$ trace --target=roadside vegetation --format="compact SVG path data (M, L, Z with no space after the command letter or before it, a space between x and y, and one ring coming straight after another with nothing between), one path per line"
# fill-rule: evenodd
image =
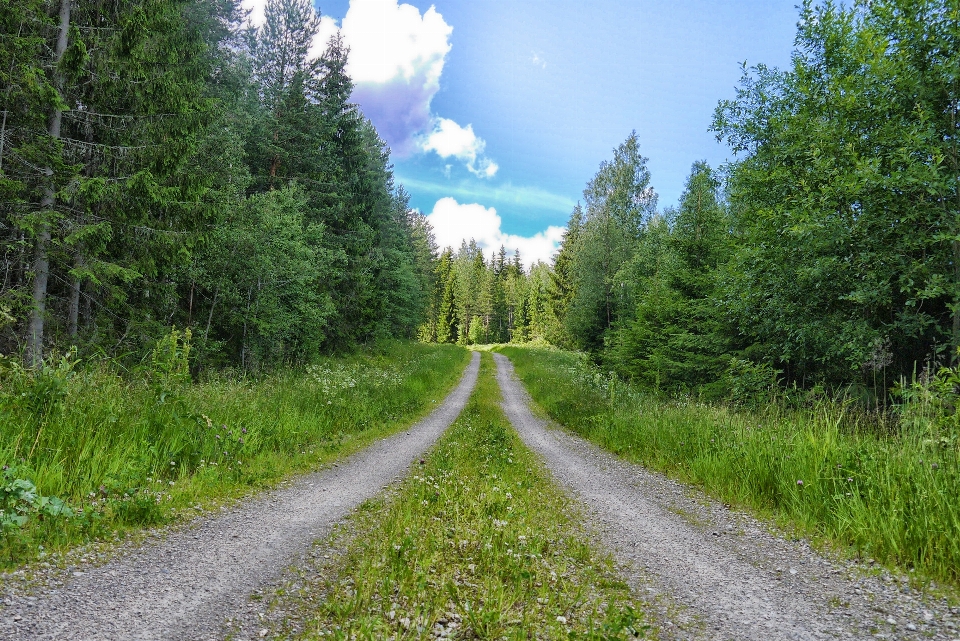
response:
M805 2L799 5L795 48L786 67L745 66L734 94L717 105L711 129L735 157L721 169L696 161L676 206L661 206L639 132L630 133L587 182L552 264L523 269L519 256L481 250L472 242L439 255L430 317L422 335L438 342L548 344L582 354L508 348L535 397L554 418L608 448L702 485L719 496L766 510L868 555L956 583L960 580L960 509L957 460L960 456L960 164L957 8L954 3L881 0L845 3Z
M470 354L457 347L391 341L347 357L319 358L311 365L256 377L224 372L210 374L193 384L188 371L189 341L176 331L160 342L138 376L122 376L108 364L83 364L70 354L38 370L24 370L16 361L4 360L0 385L0 460L7 462L0 477L0 567L20 564L63 546L122 533L125 529L165 523L199 504L268 486L292 474L315 469L318 464L344 455L412 422L437 405L458 380Z
M582 354L550 349L508 346L500 349L514 361L516 371L538 405L556 421L614 453L699 486L723 500L749 507L839 545L851 552L956 585L960 580L960 462L957 452L956 410L938 400L943 387L956 386L957 370L947 370L926 386L915 386L900 409L899 421L885 426L856 405L812 396L800 407L774 395L758 398L754 408L701 402L691 396L670 398L624 381L594 365Z
M300 638L374 638L421 639L438 637L527 639L532 632L539 639L631 639L649 635L641 606L614 572L611 560L588 542L577 507L551 480L536 458L523 446L499 407L500 399L491 355L484 353L477 388L463 413L430 454L394 492L366 503L344 527L358 536L349 542L345 556L308 580L295 592L279 598L288 612L292 601L307 620Z

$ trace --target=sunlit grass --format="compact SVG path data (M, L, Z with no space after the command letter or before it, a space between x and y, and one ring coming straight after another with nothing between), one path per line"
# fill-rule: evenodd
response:
M350 543L344 559L303 585L295 600L309 620L302 638L375 639L422 639L440 636L462 639L624 639L647 635L642 609L615 574L610 559L591 546L579 525L582 517L563 492L553 484L537 459L526 450L502 413L491 355L484 354L477 388L465 411L431 454L393 495L366 503L347 527L359 536ZM279 599L284 609L291 608L289 597Z
M956 445L932 441L919 425L891 434L881 434L849 408L825 401L803 411L788 411L775 405L755 413L688 400L667 400L614 379L589 365L577 355L556 350L509 347L502 348L536 402L556 421L617 454L698 485L721 499L757 509L864 556L955 584L960 583L960 462Z
M20 381L20 387L0 390L0 463L13 466L19 476L33 480L42 494L61 497L78 512L76 517L44 520L34 517L23 527L0 533L0 565L16 565L56 548L112 534L125 528L165 523L185 508L214 499L243 494L352 451L411 422L435 407L459 379L470 353L460 348L397 342L345 358L325 358L305 370L287 370L255 379L220 375L198 383L159 388L142 379L123 378L105 367L80 368L68 375L50 375L58 388L53 391Z

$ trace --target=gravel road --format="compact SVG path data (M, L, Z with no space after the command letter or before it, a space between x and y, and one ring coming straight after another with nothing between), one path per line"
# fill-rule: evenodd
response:
M946 601L916 591L901 577L892 576L879 568L868 571L852 564L824 558L802 541L789 541L747 515L734 512L698 492L638 466L626 462L532 414L526 392L514 375L512 365L504 355L495 354L504 410L527 445L542 457L555 478L584 503L587 514L594 516L595 530L621 566L633 588L651 598L662 639L745 639L769 641L776 639L957 639L960 609L948 607Z
M185 639L218 639L224 636L224 620L234 611L239 611L250 595L309 550L312 541L329 533L332 525L365 500L375 495L394 479L406 473L412 461L424 453L462 411L476 382L480 356L476 352L457 387L432 414L405 432L386 438L324 471L301 477L287 488L264 494L214 518L201 518L157 544L144 546L130 555L103 566L77 572L64 588L36 596L10 596L0 612L0 639L110 640Z

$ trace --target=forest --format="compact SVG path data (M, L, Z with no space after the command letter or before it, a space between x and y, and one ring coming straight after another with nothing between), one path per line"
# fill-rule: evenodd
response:
M430 338L460 343L538 340L588 353L601 367L650 388L720 399L778 386L807 390L842 390L866 405L885 404L896 385L934 376L941 365L956 364L960 342L960 93L960 30L950 3L882 1L842 6L807 2L802 7L791 68L745 67L734 97L719 103L710 129L736 153L736 161L717 169L694 161L678 206L660 208L637 132L631 133L586 185L581 202L571 214L563 243L551 266L539 264L522 273L519 257L507 262L502 252L485 262L472 245L442 255L438 264Z
M174 0L65 2L30 1L5 3L0 13L3 107L0 129L0 212L4 277L0 291L0 350L35 368L49 355L78 347L80 357L137 363L171 327L191 328L195 368L237 366L252 372L277 363L305 361L318 354L344 350L385 337L413 337L420 324L432 279L433 247L424 218L408 207L408 195L393 181L388 149L350 98L353 84L346 73L347 47L335 36L318 58L308 55L321 18L309 0L271 1L262 28L247 27L239 2Z
M640 131L629 132L588 179L552 259L532 263L516 249L466 237L458 246L439 246L429 220L394 173L390 148L353 97L349 46L339 32L317 49L322 17L313 0L266 0L263 24L254 26L240 0L2 0L0 6L0 636L63 624L89 639L116 625L144 625L145 635L205 637L216 626L228 638L272 638L504 638L518 630L545 638L643 638L652 627L672 631L685 607L729 638L794 636L860 638L903 628L950 639L960 624L960 149L960 8L954 0L802 0L789 66L744 65L732 95L718 100L709 129L733 159L718 167L694 158L677 204L662 205ZM642 582L621 570L643 557ZM250 635L233 634L249 614Z
M246 27L238 3L154 0L132 4L105 0L74 5L33 0L6 6L3 14L4 104L0 134L4 275L0 297L2 351L36 367L46 355L77 348L82 356L136 361L173 327L190 328L195 368L235 366L248 370L354 348L388 336L464 344L539 341L588 352L607 369L652 388L722 397L737 385L846 388L867 403L883 403L895 384L956 361L960 333L960 171L956 24L942 3L861 2L850 8L804 3L791 68L745 67L734 98L719 102L711 129L737 156L720 169L695 161L678 206L660 208L637 132L631 133L587 184L553 264L526 265L502 248L488 256L471 240L456 248L437 248L429 224L392 176L388 149L351 99L347 46L335 36L316 60L308 54L320 17L308 0L271 1L263 27Z

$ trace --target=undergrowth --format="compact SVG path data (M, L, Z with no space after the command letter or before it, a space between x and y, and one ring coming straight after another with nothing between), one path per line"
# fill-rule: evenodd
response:
M922 406L907 407L896 431L878 431L875 421L850 406L823 399L804 409L787 409L775 403L757 410L702 403L694 399L668 399L642 390L599 370L583 356L565 351L508 346L499 349L513 361L519 376L539 406L556 421L614 453L695 484L722 499L756 509L861 555L955 585L960 584L960 452L956 438L949 435L949 421L934 414L923 418ZM930 406L942 415L945 408Z
M122 376L108 365L80 363L69 353L35 371L25 371L12 359L0 362L0 464L6 465L0 493L0 567L16 566L60 548L100 538L112 538L128 529L167 523L186 508L273 484L285 477L351 451L415 420L438 404L459 378L470 354L461 348L394 342L347 357L322 359L306 369L290 369L256 378L218 374L193 384L188 369L189 335L175 332L160 342L142 372Z
M536 458L525 448L501 411L491 356L484 353L477 388L459 419L394 495L365 503L346 528L359 535L349 543L344 557L301 586L293 599L310 620L302 638L369 639L423 639L440 637L462 639L630 639L649 635L641 605L633 601L627 588L615 574L610 558L594 549L579 526L581 515L563 492L554 485ZM289 594L280 604L289 611ZM289 631L276 630L277 636L286 637Z

